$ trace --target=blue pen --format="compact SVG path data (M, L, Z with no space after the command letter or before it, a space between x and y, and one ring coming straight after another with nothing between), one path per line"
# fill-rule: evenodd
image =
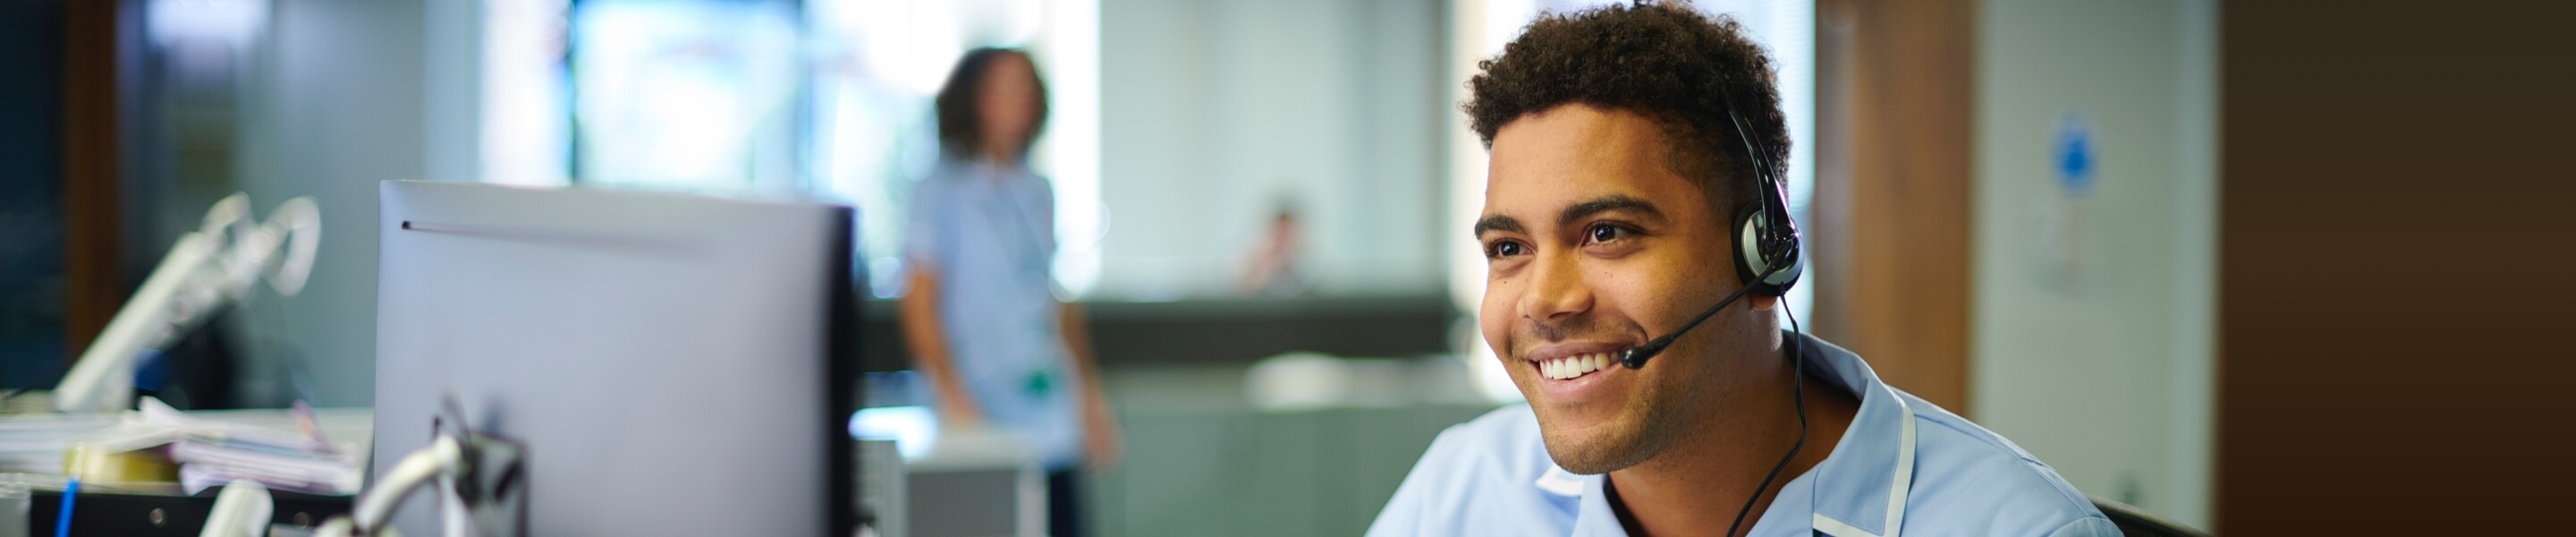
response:
M57 525L56 537L66 537L70 536L71 519L75 499L79 489L80 483L79 479L75 477L67 480L62 496Z

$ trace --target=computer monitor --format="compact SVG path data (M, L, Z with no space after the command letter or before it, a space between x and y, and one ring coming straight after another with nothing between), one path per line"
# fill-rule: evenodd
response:
M471 428L521 443L527 451L527 527L531 535L851 535L855 526L855 452L845 423L856 404L856 294L852 289L850 208L822 204L731 200L673 194L508 187L482 184L392 181L382 183L374 475L430 441L433 419L451 396ZM411 535L438 535L433 494L415 494L394 519L396 528Z

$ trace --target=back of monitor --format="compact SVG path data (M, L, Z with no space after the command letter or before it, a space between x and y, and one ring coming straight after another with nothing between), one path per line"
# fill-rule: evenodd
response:
M428 442L434 417L451 397L473 429L518 441L527 448L530 535L816 535L838 526L848 470L836 405L846 404L833 338L849 309L849 210L829 205L735 201L662 194L532 189L456 183L386 182L382 187L374 473ZM416 494L396 518L396 528L413 535L437 535L432 499Z

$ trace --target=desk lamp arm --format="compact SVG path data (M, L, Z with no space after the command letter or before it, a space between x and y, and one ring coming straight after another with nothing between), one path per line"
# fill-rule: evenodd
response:
M182 235L139 289L84 352L54 390L54 407L62 412L108 412L124 410L132 403L134 374L143 353L161 350L224 306L243 300L263 274L280 295L296 295L309 277L318 243L320 223L317 206L311 197L298 197L281 204L266 222L253 226L247 196L237 193L218 201L208 212L199 229Z

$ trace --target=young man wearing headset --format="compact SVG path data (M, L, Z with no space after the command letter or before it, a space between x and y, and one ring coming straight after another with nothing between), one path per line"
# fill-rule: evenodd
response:
M1416 535L2118 535L2118 529L2050 468L1991 431L1882 383L1858 355L1780 326L1780 297L1800 272L1797 236L1776 181L1789 144L1767 57L1732 19L1710 19L1684 5L1640 4L1543 17L1480 69L1465 108L1490 153L1485 205L1474 229L1487 260L1489 281L1479 315L1480 331L1528 400L1442 432L1368 532L1373 536Z

